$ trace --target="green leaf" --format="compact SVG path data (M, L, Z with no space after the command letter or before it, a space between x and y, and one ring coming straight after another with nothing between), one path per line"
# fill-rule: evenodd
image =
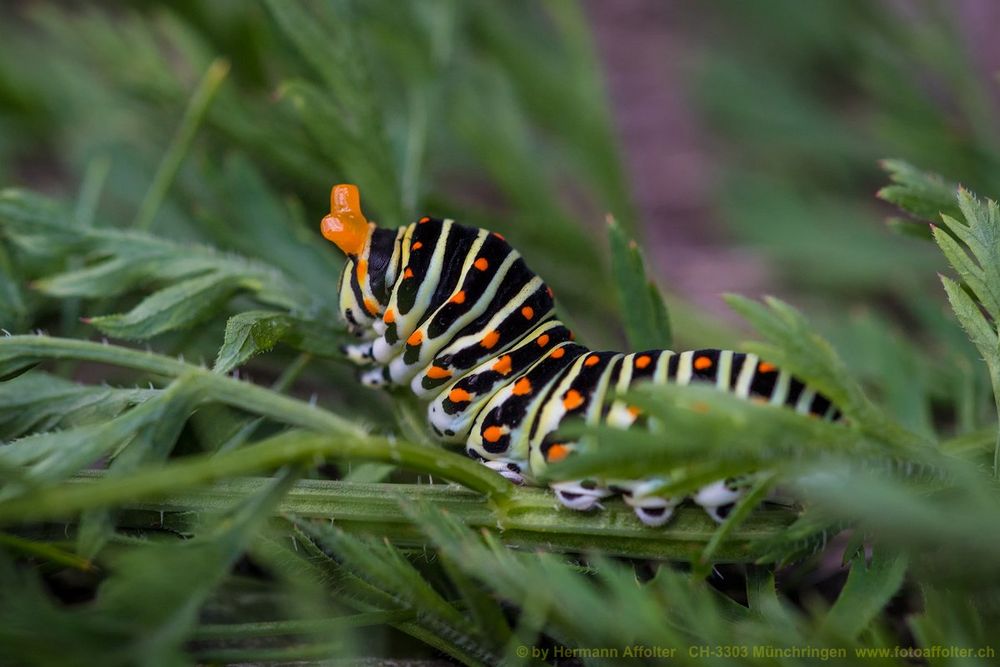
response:
M965 243L979 267L983 282L976 286L970 285L974 293L990 314L995 322L1000 321L1000 208L996 201L987 199L984 203L977 200L971 193L964 189L959 189L958 202L966 222L965 227L949 216L942 216L942 220L949 230Z
M1000 368L998 345L998 334L996 328L986 318L978 306L963 288L956 282L945 276L941 276L941 280L953 310L961 325L984 358L990 362L992 368Z
M271 311L250 311L235 315L227 321L223 345L219 350L213 369L217 372L226 373L243 364L252 357L271 349L289 333L292 328L291 318L282 313Z
M204 385L199 384L195 376L182 376L143 405L151 412L136 429L135 434L124 447L116 452L107 469L107 477L112 478L127 476L144 466L154 465L166 461L189 417L204 399L207 392ZM86 558L94 557L113 535L115 514L103 507L85 512L81 516L78 537L78 552Z
M246 287L245 278L224 273L212 273L172 285L152 294L127 313L90 318L88 322L109 335L129 339L146 339L168 331L189 327L215 313L218 307L239 290Z
M344 338L341 331L323 327L320 323L303 320L278 311L249 311L233 316L227 321L224 342L218 353L214 367L215 372L226 373L243 364L251 358L271 349L279 342L285 342L300 350L319 356L335 357Z
M893 216L886 219L885 223L890 230L899 235L912 238L928 241L933 239L932 229L931 226L922 222L916 222L911 219Z
M55 297L107 298L125 293L146 279L165 280L178 280L212 272L218 264L207 257L167 258L158 252L129 252L80 269L58 274L36 281L32 286L45 294Z
M894 184L884 187L878 191L877 196L882 199L897 206L918 218L934 223L938 221L942 213L954 216L959 213L955 200L955 195L958 190L957 184L947 182L937 174L922 171L902 160L887 159L879 164L889 175Z
M824 630L829 631L846 638L854 639L871 624L902 585L908 565L907 558L902 555L889 555L880 547L875 547L870 564L866 562L865 554L862 550L852 558L851 569L846 583L835 603L823 621Z
M80 385L46 373L34 372L20 377L0 385L0 438L11 439L33 431L42 432L88 424L103 423L117 416L129 407L143 402L158 393L154 390L142 389L120 389L103 386L96 387Z
M615 220L609 217L608 232L611 249L612 273L615 283L626 333L630 347L637 350L650 349L670 349L672 340L669 316L661 294L656 286L647 276L644 260L636 242L629 239Z

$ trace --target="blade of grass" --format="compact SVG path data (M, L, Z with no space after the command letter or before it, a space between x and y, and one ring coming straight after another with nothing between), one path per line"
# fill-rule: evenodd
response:
M144 230L150 227L171 185L175 178L197 132L204 119L213 99L229 72L230 66L225 59L217 59L209 66L198 85L185 111L180 124L165 155L159 165L149 189L143 199L132 225L136 229Z

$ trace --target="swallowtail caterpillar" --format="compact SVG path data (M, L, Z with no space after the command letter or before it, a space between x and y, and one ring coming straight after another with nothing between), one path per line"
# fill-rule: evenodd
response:
M744 398L757 398L827 419L837 419L840 413L827 398L755 355L711 348L682 352L655 350L632 353L593 351L573 341L573 335L555 315L553 293L499 233L460 225L451 220L426 217L399 229L381 229L362 215L358 188L342 183L331 190L331 213L322 219L321 234L347 254L347 262L339 281L340 311L349 328L363 342L344 347L348 357L362 367L361 381L369 386L408 385L416 395L428 401L429 426L442 442L463 445L469 455L515 483L530 484L543 477L547 465L571 454L577 443L556 440L555 434L562 421L574 417L627 429L637 420L637 411L610 396L637 382L676 383L706 382ZM575 510L591 510L605 497L620 493L642 522L652 526L664 525L681 499L657 494L663 480L654 477L635 480L585 479L550 484L561 504ZM702 487L691 499L720 522L744 490L729 479Z

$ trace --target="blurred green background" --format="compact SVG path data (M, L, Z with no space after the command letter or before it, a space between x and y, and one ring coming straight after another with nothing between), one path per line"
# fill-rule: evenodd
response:
M562 315L595 347L627 345L612 274L604 215L611 213L638 243L669 304L676 348L734 346L752 334L724 306L718 293L777 294L801 308L891 417L922 437L965 436L946 446L985 470L995 436L995 407L983 361L949 311L936 274L950 270L929 238L927 221L905 219L875 196L887 180L878 160L898 157L990 197L1000 193L996 27L1000 6L986 0L911 3L838 0L744 2L397 0L104 2L24 1L0 5L0 185L31 189L65 202L66 240L49 228L33 236L13 219L12 245L0 245L0 328L17 335L39 329L64 337L142 339L159 352L212 362L232 316L267 304L337 336L335 285L343 258L317 234L332 183L357 182L368 217L394 227L427 212L502 232L554 288ZM779 605L772 578L753 568L704 588L665 566L639 588L632 567L541 561L520 571L505 549L474 551L475 579L503 585L521 610L550 582L553 610L570 600L607 611L600 594L611 590L631 612L617 622L651 622L648 638L729 637L736 626L758 641L818 643L839 623L872 645L969 639L961 614L996 619L995 589L973 611L972 593L993 585L982 562L966 573L957 543L913 567L919 578L900 589L909 564L935 543L918 516L930 506L937 530L965 537L994 522L993 486L977 476L954 514L908 488L893 495L874 482L858 499L900 499L895 510L912 509L898 535L882 524L888 546L908 548L907 557L866 560L842 543L781 576L781 595L801 616ZM162 641L180 652L193 633L196 612L209 596L206 618L258 619L261 581L255 562L239 561L240 539L273 535L248 519L233 533L202 531L215 541L179 541L160 553L107 523L92 547L116 567L90 623L139 618L122 636L172 626ZM360 389L333 344L287 340L240 370L336 412L419 444L427 441L421 414L402 398ZM458 640L448 633L468 616L429 592L426 599L379 598L371 608L391 615L362 623L402 628L397 606L444 626L412 624L384 642L400 655L422 642L456 658L469 644L501 655L512 632L546 633L572 645L618 628L600 616L552 621L495 605ZM349 607L376 571L388 592L424 590L413 560L434 583L478 601L461 570L316 529L316 541L342 559L316 577L351 582L332 597ZM217 299L197 301L197 317L153 325L80 319L125 312L188 276L169 273L187 259L202 272L209 261L249 282ZM262 420L206 408L174 415L176 430L148 464L243 445ZM166 246L164 265L129 268L107 296L67 282L84 267L103 267L149 245L147 238L99 234L106 230L138 231L192 246ZM301 562L255 543L253 556L286 577L294 618L309 618L330 601L293 576ZM164 570L186 566L215 580L174 600L192 617L183 628L134 593L158 585L148 601L173 590ZM84 619L40 604L22 616L37 636L24 653L46 645L46 617L73 627L76 644L110 652L117 627L95 639ZM136 374L54 363L54 373L89 383L131 384ZM38 424L24 424L8 406L10 438L63 426L51 400ZM425 516L420 529L452 556L474 548ZM98 589L97 574L81 584L59 571L45 581L66 600ZM696 631L669 636L657 604L696 620ZM0 639L18 642L19 601L0 608ZM715 589L753 601L745 622ZM831 617L815 612L843 590L856 592ZM816 524L782 535L787 547L816 537ZM107 410L120 411L146 398L144 383ZM845 588L841 554L854 557L857 584ZM874 501L852 515L892 523ZM366 635L358 655L381 651L381 632ZM47 389L56 376L30 376L23 386ZM926 613L904 629L900 618L925 602ZM46 480L54 490L77 469L65 468ZM278 502L282 482L253 502ZM70 251L78 236L89 238L85 257ZM383 479L391 468L378 465L361 482ZM577 574L600 570L601 591ZM2 561L0 583L20 580ZM242 429L227 440L219 423Z
M718 298L719 292L776 293L806 308L861 375L890 400L909 424L927 427L931 412L922 395L979 391L986 385L968 369L975 354L943 314L934 274L944 268L933 247L884 226L887 210L873 196L883 179L876 161L898 156L987 194L997 187L996 49L983 29L998 12L992 3L777 2L666 3L432 2L332 2L284 12L246 2L101 3L15 2L0 11L0 180L77 201L90 169L96 225L127 226L138 219L163 238L200 241L266 260L310 285L335 282L340 258L314 234L332 182L357 182L372 218L397 226L426 211L504 232L555 289L563 312L594 346L624 346L620 331L607 323L618 307L609 286L603 217L608 211L643 242L651 270L669 296L677 347L734 345L744 334ZM7 330L56 329L51 308L28 292L22 308L2 310ZM213 60L229 72L208 75L218 87L186 136L177 136L186 108ZM212 356L226 319L220 315L176 345ZM175 179L153 180L171 145L179 162ZM884 387L887 366L905 369L909 387Z

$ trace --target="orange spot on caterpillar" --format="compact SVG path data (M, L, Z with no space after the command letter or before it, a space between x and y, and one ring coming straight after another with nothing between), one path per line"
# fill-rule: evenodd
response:
M699 356L694 360L693 365L696 370L704 370L710 368L713 364L712 360L708 357L704 356Z
M640 369L644 369L650 365L651 361L651 357L647 355L641 355L635 359L635 366Z
M529 320L533 318L534 314L534 310L530 306L526 306L521 309L521 313L524 318Z
M512 391L513 395L519 396L531 394L532 388L530 381L527 377L523 377L516 382Z
M411 346L416 346L420 345L423 339L422 331L418 329L411 334L407 339L407 344Z
M771 363L767 362L760 362L758 365L758 371L762 373L768 373L776 371L777 369L775 365Z
M590 354L584 362L584 365L589 367L598 364L600 361L600 357L595 354Z
M570 389L564 396L563 403L564 407L568 412L581 406L584 402L583 396L576 389Z
M556 348L552 351L550 356L555 359L561 359L565 354L565 347L560 347Z
M637 418L641 413L642 415L642 410L636 406L631 406L631 405L626 408L628 412L633 419Z
M494 330L489 332L485 334L481 342L481 346L487 349L492 349L499 342L500 338L500 333Z
M547 293L550 298L554 298L554 294L552 288L547 286L546 289Z
M410 267L406 267L403 274L403 278L406 279L412 278L415 275Z
M506 241L505 237L504 236L497 232L492 232L493 236L494 236L502 241Z
M415 251L418 250L423 247L423 243L419 241L417 241L411 245L411 251Z
M387 324L391 324L394 322L395 316L393 309L387 309L383 316L383 321Z
M548 345L550 338L548 334L543 334L537 338L536 342L540 347L544 347Z
M357 263L356 273L357 277L359 283L363 283L367 275L368 264L367 260L359 259Z
M483 257L479 257L474 263L475 268L481 271L485 271L489 268L489 263L487 259Z
M430 218L428 217L421 217L418 222L422 224L428 222L429 222Z
M555 443L546 451L546 459L551 462L557 462L563 460L568 456L570 449L566 445L559 443Z
M451 377L452 373L448 370L444 368L435 365L430 367L426 372L426 376L431 379L442 379L446 378Z
M470 401L472 397L470 393L463 389L459 388L454 388L449 392L448 399L453 403L461 403Z
M365 310L371 315L376 315L378 311L376 302L370 298L364 298L363 303Z
M484 440L493 443L497 442L504 434L503 429L499 426L494 425L483 430L482 435Z
M495 362L490 369L504 376L510 373L512 369L512 360L510 355L504 355Z
M460 290L453 295L449 300L451 303L460 304L464 303L466 299L466 295L464 290Z

